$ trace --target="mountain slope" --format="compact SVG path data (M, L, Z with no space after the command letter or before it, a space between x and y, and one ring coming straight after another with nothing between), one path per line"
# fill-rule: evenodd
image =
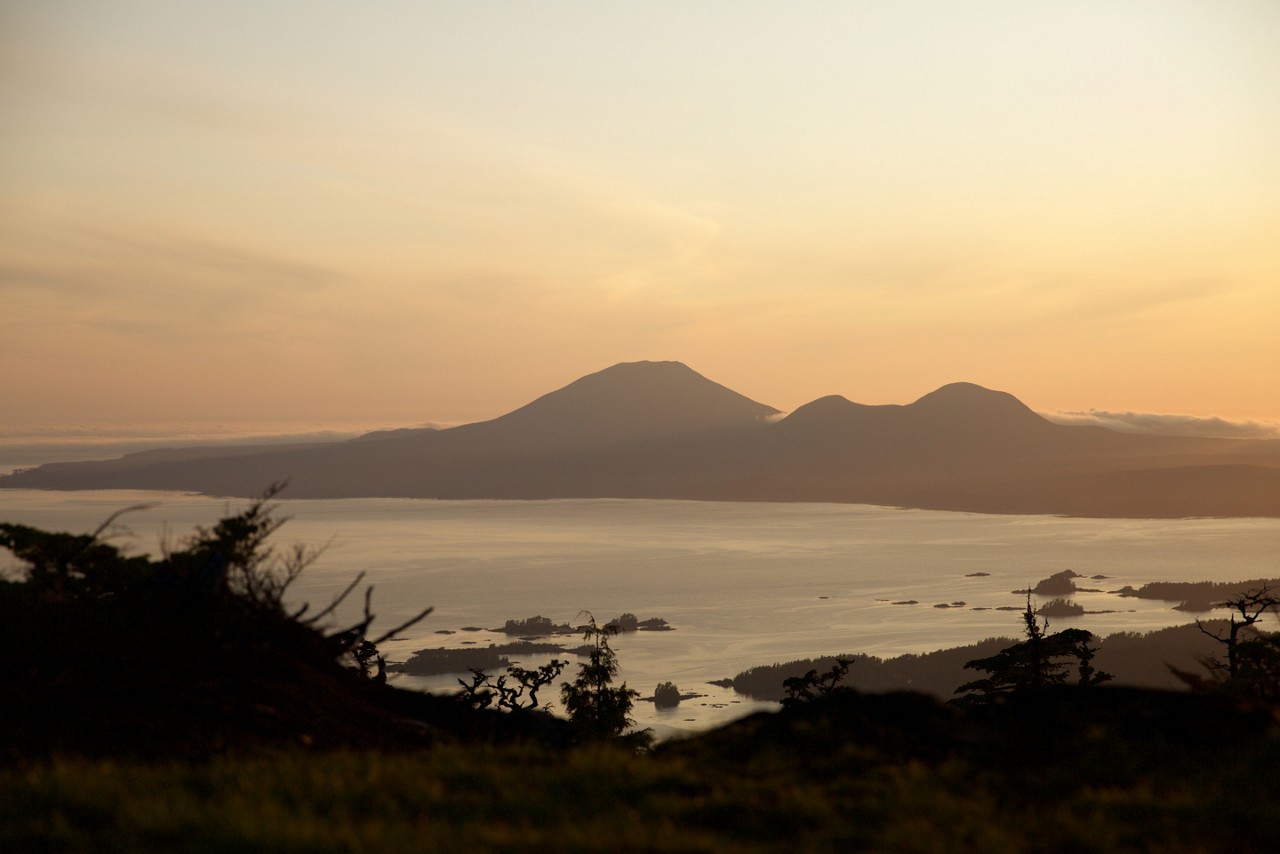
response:
M637 362L619 364L579 379L512 412L492 420L458 428L463 433L482 433L488 436L503 435L527 445L543 447L611 445L623 441L646 440L737 430L756 426L779 414L778 410L756 402L711 381L679 362Z

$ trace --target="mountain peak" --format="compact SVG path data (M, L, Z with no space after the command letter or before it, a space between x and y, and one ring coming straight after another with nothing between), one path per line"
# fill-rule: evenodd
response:
M641 361L620 363L581 378L487 424L514 427L560 440L656 438L758 424L779 413L776 409L754 401L702 376L682 363L674 361Z
M1006 428L1014 424L1048 423L1014 396L1006 392L992 390L970 382L955 382L943 386L917 400L906 408L934 419L943 419L957 425L993 428L1000 426Z
M1032 411L1015 397L1007 392L993 390L970 382L954 382L942 386L918 399L910 406L925 407L975 407L1002 408L1009 411L1019 410Z

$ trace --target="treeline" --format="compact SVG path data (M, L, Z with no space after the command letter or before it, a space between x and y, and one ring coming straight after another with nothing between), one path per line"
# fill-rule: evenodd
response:
M858 690L873 692L913 690L947 700L970 677L963 666L971 660L989 657L1012 642L1012 638L990 638L977 643L920 654L906 654L888 658L859 654L830 655L752 667L718 683L754 699L779 701L784 697L783 682L813 669L828 670L839 658L853 662L844 683ZM1193 624L1140 633L1115 633L1097 641L1097 665L1115 676L1117 684L1159 689L1181 689L1187 686L1170 668L1186 671L1197 669L1201 660L1217 651L1219 645ZM1206 621L1203 626L1211 631L1226 630L1227 620Z
M1221 582L1204 581L1198 582L1150 582L1136 589L1128 585L1118 591L1118 596L1179 602L1176 610L1207 612L1229 599L1236 597L1254 589L1280 589L1280 579L1253 579L1243 581Z

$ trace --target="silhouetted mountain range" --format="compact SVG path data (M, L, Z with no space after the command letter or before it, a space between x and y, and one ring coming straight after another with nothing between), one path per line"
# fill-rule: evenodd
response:
M907 405L860 405L839 396L822 397L786 415L716 384L677 362L623 363L587 376L494 420L454 427L382 431L342 442L305 445L148 451L109 461L49 464L0 478L0 487L55 489L140 488L254 497L272 482L288 480L290 497L565 498L604 497L845 502L998 513L1048 513L1094 516L1280 516L1280 441L1156 436L1050 423L1010 395L967 383L949 384Z

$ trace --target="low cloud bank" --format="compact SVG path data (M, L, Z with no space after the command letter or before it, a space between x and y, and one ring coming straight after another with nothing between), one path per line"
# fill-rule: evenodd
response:
M1041 413L1048 420L1061 424L1078 426L1085 425L1100 426L1122 432L1201 437L1255 439L1280 439L1280 423L1251 420L1234 421L1214 416L1204 417L1200 416L1133 412L1116 412L1091 409L1087 411L1069 411Z

